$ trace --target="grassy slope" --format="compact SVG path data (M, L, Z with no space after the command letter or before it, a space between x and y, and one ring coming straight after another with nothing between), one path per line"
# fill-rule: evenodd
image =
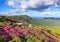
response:
M50 28L60 28L60 20L48 19L43 19L38 21L40 26Z
M57 19L53 20L55 19L44 19L38 20L38 21L26 15L22 15L20 16L11 16L8 18L14 18L16 20L22 20L27 22L33 24L41 26L45 28L45 27L48 28L52 28L50 27L55 28L60 28L60 20L55 20Z
M60 28L46 28L46 29L58 34L60 34Z
M40 24L38 25L42 26L42 27L47 29L53 32L60 34L60 20L48 19L41 19L43 20L39 20L39 22Z
M47 19L43 19L38 21L27 16L23 16L15 17L14 15L14 19L18 20L22 20L33 24L39 25L47 29L48 30L52 31L50 32L56 32L54 33L60 34L60 20ZM12 18L13 18L13 17L12 16Z
M22 20L27 22L33 24L45 27L51 27L56 28L54 27L60 28L60 20L56 19L55 20L53 19L44 19L38 20L38 21L26 15L22 15L18 16L7 16L7 18L13 18L13 19L21 21Z
M16 20L20 20L33 24L37 24L37 20L34 19L26 15L21 15L19 16L12 16L8 17L7 15L7 18L12 18Z
M11 16L8 18L13 18L17 20L22 20L32 24L42 26L40 27L46 28L52 31L56 32L60 34L60 20L48 19L44 19L38 20L38 21L26 15L22 15L20 16Z

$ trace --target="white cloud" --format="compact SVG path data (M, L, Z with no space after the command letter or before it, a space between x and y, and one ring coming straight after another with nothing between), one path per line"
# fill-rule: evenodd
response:
M6 12L0 12L0 16L10 16L15 15L19 15L21 14L16 13L20 10L18 9L14 10L10 10Z
M12 7L16 8L16 10L10 10L9 12L1 13L0 14L0 15L4 14L5 15L9 15L7 16L12 15L23 15L27 14L25 15L36 16L47 16L45 15L50 16L60 16L60 11L52 12L50 12L50 8L51 9L49 6L46 10L48 10L48 12L36 12L35 10L36 14L34 14L31 12L23 12L27 10L25 9L31 8L35 8L35 9L39 7L44 7L50 5L55 5L55 7L60 7L60 5L59 5L56 3L60 1L52 0L27 0L29 1L25 0L7 0L7 5L11 6Z
M50 5L54 3L54 0L43 0L44 2L45 5ZM42 1L42 0L41 0L41 1Z
M55 7L58 7L56 8L60 7L59 5L55 4Z
M35 13L31 12L17 12L20 10L18 9L14 11L12 10L11 10L8 12L3 12L5 13L1 12L0 11L0 16L6 16L19 15L28 15L32 17L35 17L33 16L38 17L60 17L60 11L50 12L52 11L45 12L41 12L35 11Z
M14 6L16 4L14 2L10 0L8 3L9 6Z
M43 6L44 7L46 5L55 5L56 7L60 6L56 3L60 1L54 0L27 0L29 1L25 0L7 0L8 5L16 8L20 8L19 9L24 11L25 10L28 8L37 8Z
M50 12L40 12L39 16L46 17L60 17L60 11L56 11L54 12L48 11Z
M45 6L48 8L49 6L47 5L55 5L55 7L59 7L60 5L56 4L60 1L56 0L27 0L29 1L25 0L7 0L7 4L12 7L20 9L22 11L24 11L29 8L36 8L40 7L41 8Z

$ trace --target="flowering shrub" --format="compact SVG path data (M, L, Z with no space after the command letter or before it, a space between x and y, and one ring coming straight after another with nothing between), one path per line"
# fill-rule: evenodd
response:
M14 42L34 42L32 41L36 42L39 42L37 41L41 42L40 41L43 42L44 39L44 42L48 41L55 42L60 42L57 38L58 37L53 36L50 31L50 33L49 33L44 29L40 29L42 28L38 29L29 28L25 28L15 27L11 25L8 25L4 27L0 27L0 35L4 36L7 40L7 41L11 42L16 41ZM31 41L30 41L30 40L31 40Z

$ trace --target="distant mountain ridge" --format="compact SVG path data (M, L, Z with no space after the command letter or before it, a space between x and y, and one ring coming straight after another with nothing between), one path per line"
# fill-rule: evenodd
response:
M46 19L57 19L58 20L59 19L60 21L60 17L32 17L37 20Z

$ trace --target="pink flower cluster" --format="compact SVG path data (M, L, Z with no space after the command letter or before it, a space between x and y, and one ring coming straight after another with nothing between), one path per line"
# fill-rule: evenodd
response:
M56 42L55 41L56 39L51 37L54 37L44 29L43 28L37 29L29 28L25 28L15 27L11 25L8 25L4 27L0 27L0 35L2 35L6 37L7 38L18 36L18 37L22 37L23 38L25 36L29 36L31 33L33 37L35 37L39 38L40 34L41 34L45 35L48 39L48 40Z
M13 27L12 25L8 25L6 26L1 28L0 26L0 35L4 35L6 37L12 37L17 36L21 37L25 35L29 35L30 31L30 29L23 28Z

